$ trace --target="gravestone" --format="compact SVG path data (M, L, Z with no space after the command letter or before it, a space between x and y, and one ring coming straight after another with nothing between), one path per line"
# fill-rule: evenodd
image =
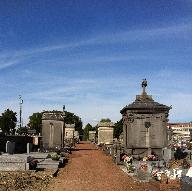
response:
M14 154L15 150L15 142L13 142L7 141L6 144L6 153L10 154Z
M29 154L32 150L32 144L31 143L27 143L27 154Z
M116 164L120 164L121 162L121 153L120 149L117 148L116 154L116 158L115 162Z
M167 148L163 148L162 151L162 156L164 160L166 163L169 162L172 158L172 150Z

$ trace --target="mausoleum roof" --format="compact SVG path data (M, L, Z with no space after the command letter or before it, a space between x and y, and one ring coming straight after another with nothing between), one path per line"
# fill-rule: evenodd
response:
M137 95L136 98L136 100L132 103L128 105L127 105L119 112L122 114L128 110L131 110L137 112L144 112L151 113L166 112L168 111L172 108L170 107L159 103L154 101L151 95L148 95L145 91L145 86L141 95Z
M53 120L64 121L64 113L60 111L45 111L44 113L43 111L42 120Z
M99 122L98 125L100 127L113 127L114 125L114 123L112 122Z

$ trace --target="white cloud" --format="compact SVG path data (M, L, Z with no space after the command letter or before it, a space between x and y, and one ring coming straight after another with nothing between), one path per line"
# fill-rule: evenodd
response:
M177 37L180 38L187 38L191 39L191 35L192 25L189 21L188 23L181 23L169 26L166 26L158 28L145 29L141 29L130 31L126 31L114 33L103 34L95 36L92 38L88 39L80 40L77 42L69 42L63 43L56 45L49 45L47 46L28 49L23 50L11 51L6 52L6 51L1 52L0 57L0 58L4 60L5 61L1 61L0 66L0 70L9 67L13 65L19 64L22 59L27 59L37 55L47 54L48 52L61 51L77 48L85 46L106 45L117 43L126 43L136 41L142 41L150 40L150 42L153 38L157 39L161 39L161 40L166 37L174 39ZM119 61L117 57L111 58L106 58L108 61L113 60ZM125 58L118 58L120 59L129 59L129 57L125 57ZM101 58L102 60L105 58Z

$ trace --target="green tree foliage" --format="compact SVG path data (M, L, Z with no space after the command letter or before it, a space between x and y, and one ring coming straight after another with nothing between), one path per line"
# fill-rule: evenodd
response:
M123 131L123 127L122 118L121 120L116 122L115 124L114 131L114 138L119 138L120 135Z
M84 140L88 140L89 136L89 131L95 130L95 128L93 128L91 124L88 123L83 130L84 130L83 139Z
M73 113L66 111L65 112L65 123L68 124L74 124L75 122L75 130L79 132L80 138L83 136L82 122L80 117L77 116Z
M34 113L29 117L29 121L28 125L30 129L35 129L37 134L39 134L41 132L42 124L42 113L36 112L38 113Z
M65 123L68 124L75 124L75 130L79 132L79 135L83 135L82 122L80 118L81 117L76 116L75 114L67 111L65 111ZM42 113L33 113L32 116L29 117L29 121L28 125L30 128L31 129L35 129L37 133L40 133L41 132L42 124ZM52 111L55 112L61 112L59 111Z
M112 121L108 118L103 118L99 121L102 122L110 122Z
M8 109L4 111L0 117L0 127L3 133L8 134L6 135L15 134L15 131L17 119L16 114L17 116L16 112L14 112L11 110Z
M19 135L27 135L28 131L28 128L26 127L21 127L17 129L16 133Z

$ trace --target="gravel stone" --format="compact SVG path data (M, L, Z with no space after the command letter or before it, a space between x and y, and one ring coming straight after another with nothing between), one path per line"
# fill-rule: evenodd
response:
M50 191L94 191L116 191L120 190L129 191L159 191L160 185L159 187L159 182L154 181L148 182L143 182L137 181L128 175L120 169L117 165L113 163L111 157L105 155L102 151L97 149L95 145L86 142L82 142L77 145L77 151L73 151L68 164L64 168L59 171L58 176L52 182L45 190Z

